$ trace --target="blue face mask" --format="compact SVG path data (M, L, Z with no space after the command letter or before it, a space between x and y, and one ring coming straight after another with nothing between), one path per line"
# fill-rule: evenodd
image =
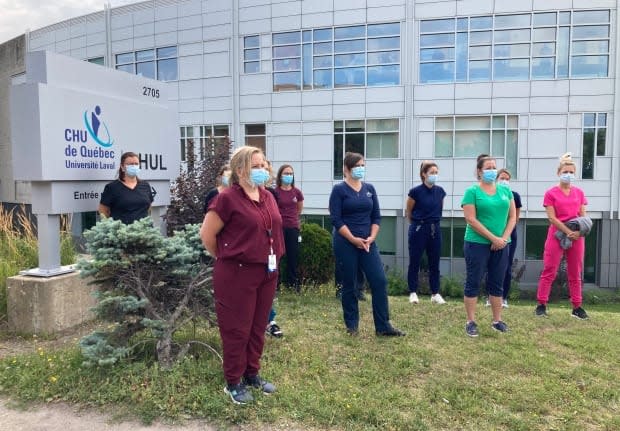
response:
M229 185L230 177L225 175L221 177L221 184L226 187L230 186Z
M138 165L126 165L125 171L127 175L128 176L133 177L137 177L140 171L140 169Z
M282 174L281 179L282 184L287 185L291 185L293 181L294 177L294 175L283 175Z
M427 176L426 181L428 184L433 185L437 182L438 178L438 174L432 174Z
M250 179L252 183L256 186L261 186L265 184L269 178L269 174L268 173L265 169L261 168L252 168L251 171Z
M360 180L364 178L365 174L365 167L363 166L356 166L351 169L351 175L353 179L357 179Z
M483 170L482 179L483 182L488 183L494 183L497 177L497 170L495 169L485 169L487 170Z
M565 173L560 175L560 181L563 183L569 184L574 180L575 176L574 174L570 173Z

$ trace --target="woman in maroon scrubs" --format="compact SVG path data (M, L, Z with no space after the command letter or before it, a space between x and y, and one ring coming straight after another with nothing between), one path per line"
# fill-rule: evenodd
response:
M211 202L200 232L203 243L210 254L216 258L214 267L213 280L217 319L223 346L223 366L226 383L225 391L235 404L245 404L254 400L249 388L259 389L267 395L276 391L273 384L262 379L259 374L265 334L265 326L275 293L278 279L277 267L284 250L282 231L282 220L274 197L261 186L268 178L264 155L260 149L246 145L236 150L231 159L230 166L231 170L230 187L224 190Z

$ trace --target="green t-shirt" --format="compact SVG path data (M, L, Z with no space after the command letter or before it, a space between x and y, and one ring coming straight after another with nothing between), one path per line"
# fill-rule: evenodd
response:
M465 193L461 202L461 206L472 204L476 210L476 218L492 233L497 236L502 236L505 230L507 224L510 206L510 202L513 198L513 194L509 187L499 184L496 187L496 191L495 195L489 195L481 189L479 185L475 184L466 189ZM464 241L486 244L492 244L489 240L479 234L468 223L465 233Z

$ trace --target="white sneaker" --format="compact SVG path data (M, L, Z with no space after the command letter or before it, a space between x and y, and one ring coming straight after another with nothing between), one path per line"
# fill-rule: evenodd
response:
M502 308L509 308L508 302L507 299L503 299L502 304Z
M431 296L431 303L438 304L443 305L441 304L446 304L446 302L439 293L438 293Z
M419 300L416 292L411 292L409 296L409 302L411 303L418 304L419 302Z

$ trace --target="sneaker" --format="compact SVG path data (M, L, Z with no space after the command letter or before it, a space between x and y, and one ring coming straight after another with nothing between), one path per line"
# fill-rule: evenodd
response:
M492 323L492 328L497 331L502 332L507 332L509 329L507 325L502 321L500 321Z
M502 304L502 308L507 308L505 309L509 308L508 302L507 299L503 299Z
M276 391L275 385L263 379L258 375L250 377L243 377L243 383L248 386L258 389L262 390L263 394L270 395Z
M539 317L547 317L546 305L544 304L540 304L536 307L535 311L535 315Z
M229 384L225 386L224 390L230 397L233 403L240 405L245 405L245 404L253 402L254 399L250 392L249 392L245 383L242 382L237 384Z
M386 329L387 330L381 331L376 331L376 336L386 337L401 336L405 336L406 334L398 329L391 326Z
M470 321L469 323L468 321L465 327L466 334L471 337L478 337L478 332L477 325L474 321Z
M577 307L572 310L572 316L578 319L583 320L587 320L589 317L585 310L581 307Z
M439 293L438 293L431 296L431 303L442 305L447 303L446 302L443 298Z
M411 292L409 296L409 302L411 303L418 304L419 302L419 300L416 292Z
M271 336L275 338L281 338L283 335L281 328L277 325L275 321L273 321L267 326L266 330L266 334Z
M486 301L484 306L486 307L490 307L491 305L489 298L487 297Z

